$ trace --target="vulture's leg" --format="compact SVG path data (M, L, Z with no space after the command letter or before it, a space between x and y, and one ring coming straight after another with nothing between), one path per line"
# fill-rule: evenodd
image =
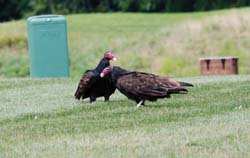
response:
M94 97L90 97L90 103L97 101L96 100L96 98Z
M145 106L145 101L144 99L141 105L144 106Z
M144 100L142 100L137 104L137 108L141 106L144 102Z
M105 100L105 101L109 101L110 96L104 96Z

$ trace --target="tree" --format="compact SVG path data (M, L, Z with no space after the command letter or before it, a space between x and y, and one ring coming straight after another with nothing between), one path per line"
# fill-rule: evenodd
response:
M111 12L115 11L132 12L187 12L208 10L225 8L246 6L250 5L250 0L215 0L211 1L203 0L0 0L0 7L1 5L0 14L0 21L5 21L34 15L43 14L66 14L88 12Z

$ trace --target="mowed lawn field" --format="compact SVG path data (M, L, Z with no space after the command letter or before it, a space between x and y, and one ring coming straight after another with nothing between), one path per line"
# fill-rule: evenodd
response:
M47 158L70 157L74 158L79 157L102 157L106 158L113 157L193 157L201 158L220 157L250 157L250 130L249 126L250 122L250 75L241 75L239 76L202 77L179 78L179 80L186 81L193 83L195 87L189 89L189 94L185 95L175 95L169 99L163 99L156 102L147 102L147 106L143 108L136 108L135 102L129 100L124 96L118 92L113 95L110 102L104 102L102 97L95 104L90 104L88 100L80 101L75 100L73 95L79 80L70 79L0 79L0 157L8 158L49 157Z

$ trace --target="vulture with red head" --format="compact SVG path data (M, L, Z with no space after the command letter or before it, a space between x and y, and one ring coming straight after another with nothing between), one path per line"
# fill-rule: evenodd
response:
M110 60L117 60L111 51L109 51L105 53L104 56L99 63L95 69L91 70L87 70L82 76L79 82L77 89L75 93L75 98L79 100L81 99L90 98L90 102L95 102L97 97L102 97L102 95L105 99L105 101L109 101L110 96L114 93L115 89L116 89L114 83L113 83L111 78L111 74L107 75L101 79L100 74L104 69L104 68L110 65Z
M133 71L133 72L128 71L119 67L114 66L114 67L110 66L106 68L105 68L100 75L101 77L105 77L106 75L111 74L112 78L112 80L119 91L125 95L130 99L136 101L137 105L137 107L144 106L144 103L146 100L151 101L155 101L160 98L168 98L173 94L187 94L188 90L184 87L193 87L193 85L189 83L181 82L171 79L167 77L157 75L148 73L140 72Z

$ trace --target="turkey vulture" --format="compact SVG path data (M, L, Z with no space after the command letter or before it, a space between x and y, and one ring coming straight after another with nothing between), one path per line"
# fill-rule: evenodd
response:
M116 60L115 56L113 55L111 51L109 51L105 53L103 59L101 59L101 60L95 69L91 70L87 70L82 76L82 77L79 82L78 87L75 93L75 98L79 100L80 100L80 98L84 99L86 98L90 98L90 102L92 102L96 101L96 98L104 96L105 100L105 101L109 101L109 97L113 94L116 88L115 87L114 83L113 83L111 78L111 74L106 76L102 78L100 77L100 73L102 72L104 68L110 65L109 59L110 60Z
M111 73L112 75L112 79L116 87L119 91L125 95L130 99L136 101L137 105L137 107L143 106L145 101L145 100L154 101L155 101L159 98L169 98L171 94L187 94L188 90L183 87L193 87L193 85L189 83L182 82L176 81L167 77L160 76L153 74L133 71L133 72L128 71L119 67L113 66L115 67L109 66L109 67L105 68L100 75L102 77L106 76L106 75Z

